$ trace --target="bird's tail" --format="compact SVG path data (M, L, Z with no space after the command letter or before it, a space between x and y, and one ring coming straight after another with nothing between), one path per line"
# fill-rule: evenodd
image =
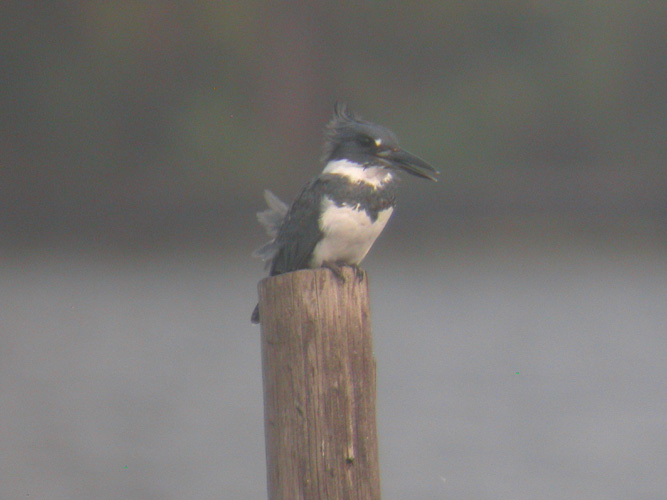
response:
M272 260L278 250L278 245L276 239L279 229L283 222L288 211L288 205L281 201L277 196L267 189L264 193L264 197L268 207L268 209L257 213L257 219L264 228L271 239L265 244L252 253L253 257L259 258L266 262L268 268ZM251 323L259 323L259 308L257 304L252 314L251 319Z
M281 201L277 196L267 189L264 193L265 200L269 208L263 211L257 213L257 218L260 223L265 229L271 240L253 252L253 257L259 258L266 262L268 266L278 249L276 238L279 229L288 211L288 205Z
M259 305L257 304L251 316L251 323L256 324L260 323Z

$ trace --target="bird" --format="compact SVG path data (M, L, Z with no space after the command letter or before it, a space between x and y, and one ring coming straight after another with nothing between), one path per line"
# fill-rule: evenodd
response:
M364 278L364 272L359 266L386 225L396 206L399 170L421 178L437 182L438 171L425 161L401 148L395 134L386 127L364 120L344 103L335 103L332 117L325 129L322 161L325 167L320 174L305 185L289 207L268 189L264 194L268 209L257 214L258 220L268 233L270 241L253 252L254 256L266 261L270 277L302 269L325 267L330 269L336 277L344 281L341 266L351 266L360 280ZM259 306L255 306L251 319L252 323L260 323Z

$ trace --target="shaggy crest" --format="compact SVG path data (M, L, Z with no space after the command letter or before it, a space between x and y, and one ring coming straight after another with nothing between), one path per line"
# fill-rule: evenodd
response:
M334 151L334 149L341 140L350 133L350 125L367 125L368 123L361 119L361 117L349 109L345 103L340 102L336 102L334 106L334 113L332 118L325 128L324 138L325 140L322 158L322 162L326 164Z

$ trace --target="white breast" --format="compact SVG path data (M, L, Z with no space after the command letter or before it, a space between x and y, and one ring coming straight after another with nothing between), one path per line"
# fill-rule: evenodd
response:
M316 246L310 263L311 267L320 267L325 262L352 264L359 264L367 254L373 244L384 228L393 211L392 207L379 212L377 219L373 222L364 210L353 206L346 206L338 207L330 199L325 197L322 203L322 213L319 223L324 236Z

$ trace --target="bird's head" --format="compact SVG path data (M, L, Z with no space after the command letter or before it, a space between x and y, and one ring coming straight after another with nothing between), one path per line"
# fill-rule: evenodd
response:
M326 129L323 160L325 164L332 161L341 160L347 160L366 167L378 167L403 170L413 175L435 181L439 172L422 159L402 149L399 145L395 134L384 126L365 121L355 114L348 110L344 104L336 103L334 110L334 114Z

